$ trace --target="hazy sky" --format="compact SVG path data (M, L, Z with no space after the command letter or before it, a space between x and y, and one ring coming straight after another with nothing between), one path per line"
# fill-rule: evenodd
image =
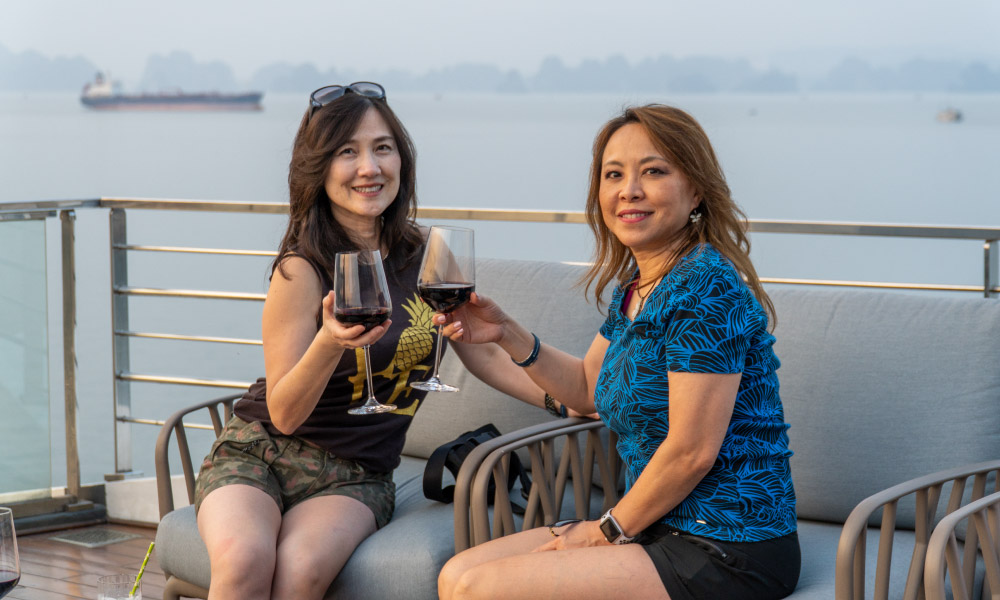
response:
M1000 0L607 0L353 0L173 0L166 2L139 0L0 0L0 44L17 53L32 48L49 57L82 55L123 79L138 79L150 54L187 50L201 63L220 59L233 67L238 78L248 78L257 68L275 62L311 62L320 68L383 69L397 67L416 73L462 62L486 62L532 74L546 56L555 55L571 66L583 59L623 54L631 63L650 56L703 54L747 58L758 64L778 64L792 69L802 63L840 60L846 52L878 61L893 61L912 57L982 59L1000 65Z

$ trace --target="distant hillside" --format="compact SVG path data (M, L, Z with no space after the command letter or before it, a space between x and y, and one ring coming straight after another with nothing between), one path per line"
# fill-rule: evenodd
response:
M64 57L49 58L31 50L15 54L0 44L0 91L45 91L78 90L88 81L92 79L97 69L95 65L85 58L80 56L70 58Z
M158 91L176 89L192 92L209 91L233 92L241 88L236 79L230 66L220 61L198 63L190 53L179 51L175 51L166 56L151 55L148 59L140 84L141 89L147 91Z
M854 92L1000 92L1000 66L977 62L915 58L895 66L876 66L860 58L845 58L822 76L803 81L797 74L774 67L757 67L743 59L702 56L680 58L664 55L630 64L623 56L585 60L573 67L553 55L543 60L537 72L529 75L488 64L460 64L431 70L419 75L396 69L360 72L347 66L321 70L311 63L275 63L259 68L247 82L238 81L229 65L221 61L199 62L188 52L176 51L166 55L150 55L138 86L141 90L230 91L245 89L279 92L307 92L330 82L348 82L360 79L377 80L392 90L441 92L460 91L515 93L622 93L793 93L805 91ZM75 91L91 80L98 67L82 56L49 58L31 50L15 54L0 45L0 91Z

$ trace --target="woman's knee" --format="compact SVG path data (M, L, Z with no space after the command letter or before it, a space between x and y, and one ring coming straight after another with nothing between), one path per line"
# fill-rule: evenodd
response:
M327 556L301 551L291 552L283 551L279 545L276 563L273 587L273 596L277 598L322 598L334 579L338 576L344 565L341 561Z
M439 597L443 600L450 600L452 597L452 593L454 586L464 569L460 565L461 561L459 559L461 555L456 555L446 562L439 574L437 581Z
M297 552L293 553L285 552L279 546L276 570L281 572L284 580L303 583L308 587L315 587L315 582L326 578L327 573L330 569L330 559L309 554L305 552Z
M490 597L496 597L497 590L492 581L489 563L467 569L456 575L451 585L449 600L467 600L484 599Z
M215 543L209 551L213 585L217 583L233 586L270 589L275 563L275 550L273 545L257 538L246 539L235 535Z
M460 598L469 598L474 589L473 583L474 575L469 575L474 571L483 571L484 567L468 560L462 553L453 557L445 564L438 576L438 587L439 595L442 600L456 600Z

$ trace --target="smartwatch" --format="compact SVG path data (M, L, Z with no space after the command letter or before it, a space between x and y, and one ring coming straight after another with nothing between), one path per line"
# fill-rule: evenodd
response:
M613 509L609 509L601 518L599 523L599 527L609 543L617 545L630 543L635 540L635 536L631 537L625 536L620 525L611 513Z

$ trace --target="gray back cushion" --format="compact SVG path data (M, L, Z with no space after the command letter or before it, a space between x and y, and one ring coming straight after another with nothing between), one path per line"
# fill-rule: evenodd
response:
M582 287L576 285L587 268L583 266L560 263L480 258L477 262L476 291L498 302L506 313L537 334L542 341L576 356L583 357L605 319L592 301L588 302ZM528 406L488 387L466 371L453 352L447 352L442 362L441 379L460 388L458 393L429 393L412 424L407 437L404 454L426 458L441 444L492 421L503 434L552 419L544 410Z
M1000 301L976 297L861 290L840 290L776 286L767 288L777 310L776 351L782 364L778 372L793 456L791 461L800 518L842 522L859 501L876 492L909 479L943 469L1000 457ZM900 512L900 525L912 527L912 510L903 505Z
M841 523L859 501L894 484L938 470L1000 457L1000 301L977 298L880 291L770 286L768 290L778 314L776 351L782 362L779 377L793 455L792 462L799 517ZM578 265L496 259L477 260L477 291L498 301L505 311L537 334L544 341L577 356L583 356L605 317L576 285L586 268ZM467 372L451 351L442 362L441 378L462 388L459 393L429 393L410 429L403 454L425 458L440 444L491 421L504 433L553 418L542 410L529 407L488 387ZM899 524L912 527L912 510L902 506Z

